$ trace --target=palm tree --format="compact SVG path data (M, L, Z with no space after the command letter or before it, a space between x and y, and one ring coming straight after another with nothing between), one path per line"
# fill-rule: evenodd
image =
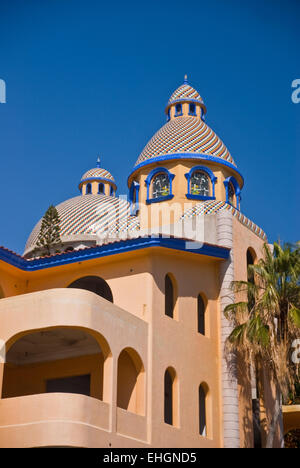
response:
M264 256L257 264L248 266L248 281L233 281L232 290L237 294L242 294L243 299L246 295L248 299L228 305L225 309L225 315L235 327L227 340L226 347L227 353L235 353L242 356L249 365L268 371L272 380L276 385L276 399L272 419L268 423L266 448L273 448L276 429L281 413L281 398L287 399L290 393L295 391L295 384L299 378L299 372L298 365L292 362L293 343L296 338L300 336L300 250L299 243L293 246L287 244L281 247L279 243L274 243L273 252L266 243L263 248Z

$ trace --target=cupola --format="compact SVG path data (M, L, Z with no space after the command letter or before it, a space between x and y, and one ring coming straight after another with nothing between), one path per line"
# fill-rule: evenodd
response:
M188 83L187 79L187 75L185 75L184 82L181 86L174 91L169 100L165 111L168 117L168 120L172 120L182 116L186 117L190 116L203 119L206 113L206 107L203 100L197 91L192 87Z
M110 172L105 169L101 168L100 163L100 158L98 158L96 168L91 169L83 175L79 184L79 189L83 195L103 195L116 197L115 196L117 188L114 177L112 176Z

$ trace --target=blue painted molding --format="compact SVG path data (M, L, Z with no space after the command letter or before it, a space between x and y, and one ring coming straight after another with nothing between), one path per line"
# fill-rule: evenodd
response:
M188 199L209 200L215 200L215 184L217 180L217 178L214 174L210 168L203 166L194 166L188 173L184 174L187 179L188 189L186 196ZM191 192L190 181L192 176L195 171L200 171L205 173L210 178L212 189L212 195L210 196L204 196L191 194Z
M135 216L139 210L139 197L140 185L138 182L134 181L133 181L130 188L129 192L130 212L131 215ZM135 195L135 203L134 200L134 193Z
M239 210L240 210L241 192L240 186L239 185L236 179L232 176L231 176L226 179L225 179L223 183L224 183L226 194L226 202L232 206L234 206L230 203L229 198L229 184L231 183L233 185L236 197L237 204L238 205L233 207Z
M170 200L174 198L174 196L173 194L169 194L171 195L149 199L146 200L146 203L149 204L157 203L166 201Z
M175 176L175 175L169 172L169 170L163 167L159 167L152 170L148 175L145 181L145 183L147 187L147 198L146 203L148 204L152 203L156 203L169 200L173 198L172 185L173 180ZM170 194L163 197L155 198L150 198L150 190L152 179L157 175L161 173L163 173L167 175L169 179L170 187Z
M221 158L212 156L206 155L202 153L174 153L170 154L165 154L154 157L146 160L135 166L129 175L128 180L128 185L130 180L130 179L135 172L141 168L151 164L155 164L159 162L169 161L174 160L191 160L204 161L202 162L208 161L220 164L233 170L237 174L241 177L242 181L242 185L244 184L244 180L243 176L239 170L231 163Z
M215 258L224 259L229 259L230 249L213 245L188 242L188 249L186 239L172 238L165 238L161 235L156 237L144 237L116 242L97 247L87 248L82 250L69 252L33 260L28 260L0 246L0 260L17 268L23 271L32 272L50 268L109 256L153 247L160 247L203 255ZM194 244L195 248L191 248Z
M209 200L214 200L216 199L215 196L208 196L198 195L188 194L187 192L186 197L187 199L196 200L204 201Z

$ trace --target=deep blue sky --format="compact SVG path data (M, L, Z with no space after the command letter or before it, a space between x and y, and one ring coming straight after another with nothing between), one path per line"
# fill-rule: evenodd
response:
M300 42L300 2L296 0L228 0L152 1L34 0L0 0L0 77L7 83L7 104L0 104L1 211L0 244L21 253L30 231L51 203L56 204L78 194L77 185L82 174L94 165L97 155L101 155L103 166L112 172L119 184L118 194L127 193L126 180L139 154L149 139L165 122L164 107L170 95L182 82L185 72L189 77L189 82L200 92L208 108L207 121L227 145L245 178L241 210L266 231L271 241L278 239L290 241L299 240L300 106L291 102L291 82L300 76L299 46Z

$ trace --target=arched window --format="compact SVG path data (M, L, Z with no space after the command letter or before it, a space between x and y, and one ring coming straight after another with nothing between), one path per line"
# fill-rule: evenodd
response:
M198 327L198 333L205 335L205 313L206 309L204 301L201 295L199 293L197 301L197 307Z
M179 425L178 400L178 384L177 380L176 371L172 368L168 368L165 373L164 378L164 422L167 424L177 426Z
M241 191L241 190L237 181L235 177L231 176L224 180L224 184L226 193L226 202L230 204L235 208L240 209Z
M160 202L172 199L174 196L172 193L172 182L175 176L175 175L171 173L165 168L154 168L148 175L145 181L145 185L147 186L147 197L146 204Z
M191 115L195 116L196 114L196 107L194 103L190 103L189 106L189 115Z
M109 286L105 280L99 277L93 276L89 276L78 279L68 286L69 288L73 288L87 290L93 292L98 295L111 302L113 302L113 296L111 290Z
M92 186L89 182L86 187L86 194L91 194L92 192Z
M115 194L114 189L111 185L110 190L110 196L114 196Z
M171 318L175 318L174 315L176 300L176 288L174 284L174 281L168 273L165 277L165 315L166 315Z
M167 173L160 173L153 178L152 185L152 198L155 199L165 197L170 195L170 181Z
M199 171L195 171L192 175L190 183L191 185L190 189L190 193L193 195L199 195L207 197L210 196L210 186L209 179L208 175L203 172Z
M228 202L232 205L234 205L235 199L235 191L232 183L230 182L228 186Z
M207 401L206 403L207 395L207 389L205 385L201 384L199 387L199 434L204 437L207 437Z
M104 194L104 185L103 183L99 183L98 188L98 194Z
M187 173L185 175L188 185L188 191L186 197L190 199L211 200L215 200L215 185L217 178L211 170L210 168L203 166L195 166Z
M142 415L145 413L144 400L144 367L141 359L137 353L131 348L127 348L121 352L118 361L118 372L117 395L117 406L128 411Z
M254 265L255 259L255 255L252 250L253 249L248 248L247 251L246 257L247 265L247 281L253 284L254 284L254 276L253 272L249 268L250 265ZM252 294L251 296L251 291L248 290L248 310L251 311L255 303L255 299Z
M175 116L179 116L182 115L182 105L180 104L176 104L175 109Z
M132 215L136 215L138 211L139 194L140 186L138 182L134 181L132 181L129 192L130 208L130 214Z

